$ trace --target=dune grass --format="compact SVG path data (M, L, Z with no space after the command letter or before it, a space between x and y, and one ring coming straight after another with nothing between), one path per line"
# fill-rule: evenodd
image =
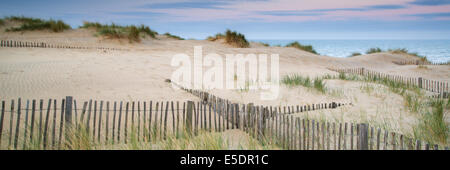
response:
M249 43L246 39L244 35L236 32L236 31L227 30L225 33L225 42L235 47L242 48L247 48L249 47Z
M450 108L450 99L436 99L425 96L424 92L417 87L388 79L389 78L367 77L343 73L339 73L339 79L369 82L385 85L390 91L401 96L404 101L404 107L413 113L416 113L418 117L418 123L413 126L414 138L433 144L438 144L445 145L449 143L450 126L445 121L445 114Z
M97 22L84 22L82 26L79 27L82 28L92 28L96 29L96 30L99 35L104 36L108 38L117 39L127 38L130 42L139 42L141 41L141 37L149 36L153 38L155 38L158 33L152 30L147 26L143 25L137 26L133 25L125 26L117 25L113 23L109 25L107 24L101 24Z
M207 40L211 41L215 41L221 39L225 39L225 42L230 45L234 47L241 48L248 48L250 45L248 41L246 39L244 35L235 31L230 31L232 30L227 29L225 33L226 34L218 33L216 35L207 37Z
M185 40L185 39L175 35L173 35L167 32L168 33L163 34L170 38L171 38L178 40Z
M389 49L386 51L395 54L404 54L411 55L417 57L422 61L425 62L429 62L426 56L419 55L418 53L409 52L406 48L399 48L395 49ZM375 53L386 52L381 49L377 47L378 48L371 48L366 51L366 54L370 54Z
M424 112L420 114L421 118L418 125L414 129L414 133L415 137L416 137L433 144L433 143L448 144L448 137L450 133L450 127L446 124L445 119L445 111L449 109L450 105L449 100L439 99L431 99L428 104L430 105L431 109Z
M18 27L15 27L6 29L7 32L31 31L42 30L49 30L53 32L61 32L72 28L69 25L65 23L61 20L52 20L54 19L47 20L36 18L27 17L21 16L11 16L9 17L5 17L4 20L6 20L15 22L19 22L22 24Z
M375 48L371 48L366 51L366 54L370 54L383 52L383 50L377 47Z
M358 52L356 52L352 53L349 57L352 57L362 55L362 54Z
M209 36L208 35L207 40L211 41L215 41L220 39L224 39L225 37L226 36L221 33L217 33L217 34L213 36Z
M309 88L313 88L322 93L326 92L325 81L324 83L323 78L317 77L313 80L309 77L304 77L298 74L293 74L291 75L286 75L282 78L281 82L286 85L291 86L303 86Z
M316 54L318 54L311 45L303 45L296 41L291 43L290 43L285 46L288 47L292 47L305 51Z
M267 43L263 43L261 42L262 45L266 47L270 47L271 46Z
M411 55L417 57L423 62L428 62L429 64L429 62L426 56L419 55L418 53L409 52L406 48L399 48L397 49L389 49L388 52L390 52L394 54L406 54Z

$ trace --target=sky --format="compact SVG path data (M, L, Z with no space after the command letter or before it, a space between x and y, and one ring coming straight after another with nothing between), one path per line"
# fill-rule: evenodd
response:
M51 0L0 0L0 16L19 15L49 19L62 19L75 29L85 21L92 21L104 23L113 23L125 25L133 24L137 25L144 24L161 34L167 32L187 38L202 39L219 32L223 32L227 29L235 30L243 34L249 39L294 39L298 40L307 39L450 39L450 0L217 0L211 1L199 0Z

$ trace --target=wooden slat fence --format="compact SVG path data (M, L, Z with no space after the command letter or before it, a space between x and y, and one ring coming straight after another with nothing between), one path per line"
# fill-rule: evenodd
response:
M163 101L138 101L116 102L91 100L83 102L79 102L69 96L59 101L54 99L44 100L29 100L25 102L21 99L1 102L0 129L0 149L70 149L69 143L74 139L72 129L80 129L87 135L88 139L100 145L107 144L118 144L127 143L133 138L143 142L148 142L152 140L164 140L168 137L177 137L181 134L197 135L200 131L213 132L221 132L231 129L240 129L261 142L269 142L277 145L284 149L315 150L341 150L358 149L381 150L385 149L394 150L426 150L447 149L447 147L427 143L365 124L333 122L328 122L305 119L301 119L294 114L294 107L286 107L287 113L279 107L256 106L252 104L243 104L233 103L210 95L208 102L192 101L183 102ZM199 91L192 91L198 94L206 94ZM76 105L81 104L81 108Z
M397 61L393 61L394 64L401 65L450 65L450 62L431 62L422 60L418 59L420 60L407 60Z
M49 48L68 49L88 49L107 50L113 50L120 51L129 50L127 49L116 48L108 47L94 47L78 46L63 44L53 44L42 42L21 41L12 40L0 40L0 47L4 47L23 48Z
M367 69L362 67L360 68L327 68L330 70L335 71L341 73L346 73L364 76L372 80L377 81L382 81L386 80L393 81L399 83L405 84L407 86L412 86L417 87L431 92L438 93L432 97L440 98L448 98L449 96L448 82L444 82L440 81L426 79L421 77L409 77L397 75L388 74Z

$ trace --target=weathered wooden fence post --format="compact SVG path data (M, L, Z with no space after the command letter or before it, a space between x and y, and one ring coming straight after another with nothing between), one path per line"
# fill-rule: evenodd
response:
M71 130L72 122L72 105L73 97L71 96L66 96L65 105L65 116L64 114L65 122L65 140L70 143L69 134L70 128Z
M192 135L192 126L193 112L193 108L194 102L192 101L188 101L187 104L187 108L186 113L187 111L186 119L186 123L185 121L186 126L186 130L189 135Z
M418 80L418 84L419 88L420 88L424 87L422 85L422 79L423 81L422 77L419 77Z
M362 123L364 124L360 124L360 127L358 137L358 144L359 148L357 149L362 150L368 150L368 124Z

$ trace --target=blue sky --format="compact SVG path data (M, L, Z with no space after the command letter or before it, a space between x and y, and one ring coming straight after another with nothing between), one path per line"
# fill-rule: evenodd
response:
M74 27L81 25L83 21L96 21L104 23L131 24L144 24L161 33L168 32L187 38L203 39L218 32L223 32L228 28L245 34L248 39L385 39L450 39L450 0L298 0L217 0L213 1L197 0L95 0L41 0L37 1L27 0L21 0L11 1L1 0L0 11L0 16L20 15L43 18L62 19Z

